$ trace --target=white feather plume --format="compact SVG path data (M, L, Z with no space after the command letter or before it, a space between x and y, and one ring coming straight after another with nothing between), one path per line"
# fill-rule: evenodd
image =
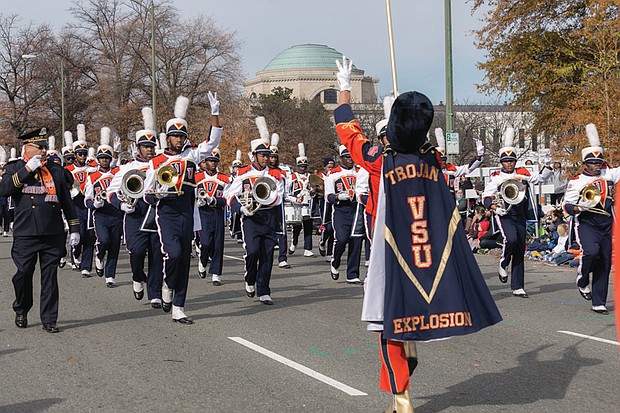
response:
M384 115L384 119L389 120L390 115L393 104L395 100L394 96L392 95L388 95L384 97L383 101Z
M6 151L3 146L0 146L0 163L5 164L7 161L7 155Z
M103 145L109 145L110 143L110 139L111 131L109 127L102 127L100 131L100 144Z
M252 151L248 152L248 157L250 161L250 162L254 162L254 156L252 152L250 152Z
M260 137L265 141L269 142L270 138L268 137L270 137L268 129L265 118L262 116L260 116L255 118L255 122L259 132Z
M278 147L279 141L280 138L278 133L273 133L271 136L271 145L269 146L273 146Z
M586 126L586 133L589 143L590 146L595 147L601 147L601 145L597 129L595 125L591 123L587 125Z
M152 108L150 107L143 107L142 109L142 113L144 128L146 130L151 130L153 127L153 115Z
M96 152L94 147L89 147L88 152L88 157L91 158L95 158L95 154Z
M17 152L16 148L10 148L10 159L16 159L17 157Z
M50 151L54 151L56 150L55 143L55 135L54 137L53 135L48 137L48 150Z
M187 97L183 96L178 96L175 103L174 114L176 118L180 118L185 119L185 118L189 104L189 100Z
M159 136L159 141L160 149L162 149L162 150L167 148L167 137L165 133L160 133Z
M305 157L305 148L304 143L298 143L298 147L299 157Z
M240 149L237 149L236 154L236 159L237 161L241 161L242 159L242 153Z
M71 131L65 131L64 134L64 138L65 146L72 146L73 142L73 136Z
M442 128L436 128L435 131L435 136L437 143L437 147L440 148L445 148L445 137Z
M504 145L504 147L513 147L514 138L515 134L514 128L510 127L509 127L505 130L503 139Z
M78 124L77 127L77 133L78 141L86 142L86 138L85 125L83 124Z

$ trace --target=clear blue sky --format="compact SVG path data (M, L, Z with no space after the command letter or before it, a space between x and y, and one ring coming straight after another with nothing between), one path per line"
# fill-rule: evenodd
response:
M262 70L273 57L290 46L306 43L326 44L352 58L357 67L363 69L367 75L380 78L379 93L383 95L392 90L386 17L384 0L173 0L173 4L185 18L201 14L212 17L220 27L237 32L237 39L243 42L241 52L246 78L253 78L256 72ZM444 45L444 2L439 0L391 0L399 91L417 90L428 95L435 104L445 99ZM496 102L496 98L479 95L474 84L482 82L484 74L476 68L476 63L484 59L484 53L476 49L471 31L481 27L481 13L471 16L470 3L465 0L454 0L452 4L453 36L454 94L455 102L484 103ZM68 10L74 2L70 0L25 0L5 2L0 12L5 15L14 13L20 15L24 21L45 22L59 28L73 19Z

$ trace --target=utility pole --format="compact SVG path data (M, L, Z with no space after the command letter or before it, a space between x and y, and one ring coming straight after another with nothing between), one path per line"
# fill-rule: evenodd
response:
M451 11L451 0L444 0L445 30L445 68L446 90L446 132L449 133L453 132L453 77L452 58Z

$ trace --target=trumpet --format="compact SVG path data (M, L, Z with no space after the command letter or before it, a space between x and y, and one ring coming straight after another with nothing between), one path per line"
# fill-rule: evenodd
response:
M594 185L585 185L580 191L580 202L577 204L573 204L569 203L569 205L576 206L581 210L589 212L607 216L611 216L608 212L602 209L595 207L601 203L602 195L600 189Z
M308 184L312 191L313 189L315 194L315 195L319 197L323 197L324 195L324 182L322 178L315 174L311 174L309 175Z
M107 192L104 190L102 190L96 194L95 197L95 201L106 201L107 199Z
M496 199L496 204L507 211L514 205L518 205L524 200L525 196L525 185L521 181L514 179L508 179L500 184L498 192L495 197Z
M200 199L206 199L208 195L208 193L204 188L200 188L198 191L197 197Z

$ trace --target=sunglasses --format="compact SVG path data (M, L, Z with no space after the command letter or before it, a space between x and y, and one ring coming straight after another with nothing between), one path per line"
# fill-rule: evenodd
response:
M35 148L37 148L39 150L44 150L48 149L48 145L43 144L39 144L29 143L28 146Z

